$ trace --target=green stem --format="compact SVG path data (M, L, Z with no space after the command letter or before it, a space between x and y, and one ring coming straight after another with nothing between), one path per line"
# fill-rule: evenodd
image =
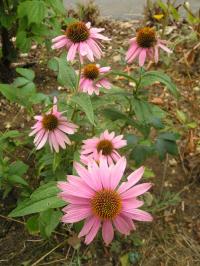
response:
M79 86L82 69L82 66L80 58L79 59L79 70L77 83L76 88L76 92L77 94L79 90Z
M80 58L79 59L79 69L77 82L76 87L74 94L78 93L79 89L80 77L81 79L82 66ZM75 103L74 108L71 119L73 121L77 112L77 106Z
M139 78L139 79L136 83L136 87L134 91L133 89L133 96L137 96L138 92L138 90L140 86L142 79L142 67L140 67Z

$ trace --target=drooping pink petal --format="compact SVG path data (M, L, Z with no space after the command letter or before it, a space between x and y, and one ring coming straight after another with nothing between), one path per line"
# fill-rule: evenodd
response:
M94 218L96 219L91 229L87 235L86 234L85 242L87 245L91 243L96 235L99 229L101 224L99 219L98 218Z
M112 241L114 236L114 232L112 224L110 220L104 220L103 222L102 229L102 233L103 239L107 246L108 245L109 245L111 241Z
M88 217L85 221L84 225L80 232L78 236L79 238L88 234L91 229L96 221L96 217L92 216Z
M144 64L146 59L146 49L142 49L139 55L139 65L141 68Z
M125 218L119 215L113 220L113 222L117 230L121 233L127 235L130 233L130 227Z

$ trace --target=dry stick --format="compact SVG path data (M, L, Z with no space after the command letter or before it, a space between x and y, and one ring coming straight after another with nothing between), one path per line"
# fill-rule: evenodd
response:
M0 215L0 218L6 219L6 220L15 222L25 225L25 223L21 221L8 217L4 216L5 215Z
M179 147L178 148L178 152L181 163L182 168L186 176L188 175L188 172L186 168L185 167L183 158Z
M33 262L32 266L35 266L39 263L50 254L58 248L63 245L68 241L66 240L60 243L55 247L45 254L34 263Z
M49 265L54 264L55 266L55 263L63 261L66 261L66 258L62 258L62 259L55 260L45 263L40 264L41 266L44 265Z

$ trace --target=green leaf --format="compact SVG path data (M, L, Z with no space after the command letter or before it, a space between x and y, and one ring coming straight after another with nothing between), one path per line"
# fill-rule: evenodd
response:
M58 71L58 75L57 79L59 83L63 86L68 87L73 90L77 89L76 88L77 82L77 76L75 71L73 67L69 65L65 57L60 57L62 58L55 57L54 59L49 61L48 65L52 70L57 71ZM56 64L56 60L57 62L57 67Z
M102 111L104 115L108 118L113 121L120 120L128 121L129 117L128 119L128 116L120 111L113 108L106 108Z
M20 176L24 175L27 171L28 169L28 165L24 163L21 161L17 161L13 163L10 166L9 170L9 174L13 175L15 174Z
M61 0L48 0L48 4L50 4L55 11L61 13L61 14L65 14L66 12L65 8L63 4L63 1Z
M141 165L146 159L154 154L154 147L153 147L150 145L137 144L133 149L130 155L130 158L134 159L136 163L136 165Z
M12 85L4 84L0 84L0 91L3 95L5 97L10 101L15 101L17 97L16 98L16 93L15 89Z
M142 79L140 85L141 87L145 87L150 85L158 81L165 85L172 94L176 97L178 97L180 95L178 90L175 84L172 82L170 77L162 72L156 71L148 71L150 72L145 72L142 77Z
M43 185L34 191L30 197L30 199L25 200L19 203L17 207L8 215L11 217L18 217L34 213L45 211L49 209L62 207L62 206L66 205L66 203L60 199L58 198L58 194L60 191L57 187L57 183L55 182L50 182L44 185Z
M16 68L16 72L20 74L20 75L24 77L30 81L33 81L34 77L35 79L35 74L33 70L24 68Z
M37 0L31 0L33 1L29 1L21 2L18 7L17 14L18 12L18 17L21 18L25 16L28 18L28 24L34 23L38 24L41 23L45 16L45 6L43 1Z
M127 145L128 145L132 146L137 144L139 139L139 137L135 135L131 134L125 134L125 136L124 136L127 141Z
M164 133L161 133L158 137L155 143L155 148L161 160L163 160L168 152L170 154L173 155L177 155L178 153L177 145L176 142L179 138L179 134L175 133L168 132Z
M16 138L22 135L21 134L19 131L15 130L9 130L11 131L7 131L1 134L0 137L0 141L2 141L8 138Z
M61 215L62 217L62 212L60 211L56 211L52 209L50 209L40 213L39 222L39 224L40 232L43 238L48 238L52 235L51 234L55 229L59 223L60 221Z
M17 175L10 175L9 174L8 179L12 184L20 184L25 186L29 186L29 184L21 177Z
M133 108L135 112L137 118L139 122L148 124L152 124L155 128L161 128L163 127L161 121L159 121L165 117L165 112L157 106L156 106L145 101L133 98L132 103Z
M38 215L35 215L31 217L27 220L26 225L25 225L28 231L31 235L35 235L39 233L39 220L38 222L39 218Z
M72 96L71 101L79 105L80 108L81 106L81 108L85 113L87 117L91 124L95 125L95 122L93 108L91 100L89 95L85 93L79 93L79 94Z
M23 77L18 77L14 80L13 85L13 86L17 87L21 87L27 85L30 81L27 79Z
M18 30L17 34L16 35L16 46L23 52L28 52L31 47L31 42L32 44L31 38L28 38L26 32L24 31Z

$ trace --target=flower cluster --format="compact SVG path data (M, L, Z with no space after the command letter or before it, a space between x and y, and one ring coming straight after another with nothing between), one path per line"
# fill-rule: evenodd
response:
M135 230L135 221L152 221L152 215L138 208L143 205L143 201L137 198L150 189L151 185L150 183L137 184L141 178L145 169L141 167L127 176L126 181L121 182L124 177L125 169L127 163L125 157L120 155L119 150L128 144L123 135L117 135L113 132L106 130L98 137L94 137L84 140L80 152L80 159L81 163L74 162L74 167L76 171L77 175L67 175L67 181L58 182L58 186L61 191L58 195L69 204L63 209L64 215L61 220L65 223L72 223L84 220L84 225L79 234L79 237L85 236L85 243L88 244L92 242L101 227L104 241L107 245L113 240L114 234L114 228L121 233L127 235L133 230ZM93 28L90 23L79 22L75 22L68 25L62 35L58 36L52 40L52 48L55 49L65 48L67 52L67 61L73 62L78 54L80 65L78 84L76 93L80 92L99 95L101 86L107 89L111 89L111 84L107 78L111 70L109 66L102 67L95 63L95 59L99 59L103 56L101 40L107 41L111 40L102 34L104 28ZM37 121L33 127L30 136L35 135L34 143L37 149L41 149L47 141L52 151L59 152L59 147L66 149L66 144L71 145L68 135L73 134L77 131L78 126L71 122L58 110L56 97L50 111L42 115L34 116ZM153 60L157 63L159 59L159 49L161 48L168 53L172 53L166 46L166 41L160 39L153 28L149 27L143 27L137 31L136 36L130 40L130 46L127 52L126 59L127 63L131 63L137 58L139 58L139 66L142 67L147 59ZM90 62L88 63L84 62L87 58Z

